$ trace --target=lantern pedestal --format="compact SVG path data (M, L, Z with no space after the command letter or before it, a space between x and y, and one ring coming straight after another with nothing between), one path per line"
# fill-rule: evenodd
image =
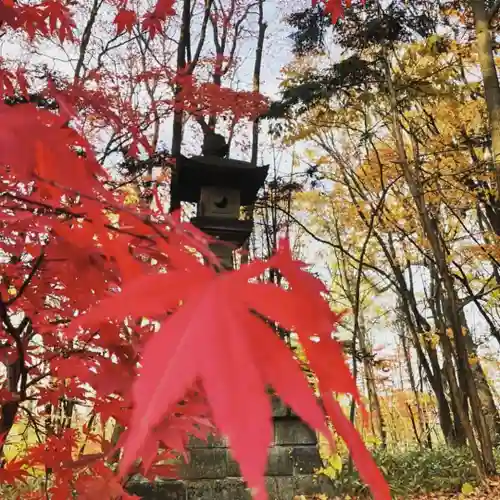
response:
M291 500L296 496L322 494L333 497L334 491L331 482L324 476L314 475L322 465L318 450L316 434L296 416L277 397L270 395L273 411L274 438L269 450L265 481L270 500ZM252 496L243 479L237 462L232 458L227 441L223 438L210 436L207 443L192 437L189 446L190 462L181 466L182 480L157 482L153 485L139 482L133 483L128 490L147 500L250 500Z
M210 246L211 251L217 256L220 261L223 268L227 270L232 270L234 267L233 250L233 246L223 243L212 243Z
M233 245L235 249L241 247L251 234L253 227L252 221L248 220L241 220L223 219L215 217L199 216L191 219L191 223L196 227L208 235Z

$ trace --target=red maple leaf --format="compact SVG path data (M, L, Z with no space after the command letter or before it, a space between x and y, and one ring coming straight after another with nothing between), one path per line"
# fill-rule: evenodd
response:
M68 7L59 1L57 0L45 0L40 6L44 17L48 25L49 32L52 34L56 34L61 42L68 40L73 40L73 30L76 26L75 23L71 17Z
M174 7L175 0L158 0L155 7L154 12L157 17L163 21L169 16L172 16L176 14Z
M114 499L129 500L140 500L141 497L129 494L124 490L123 486L117 479L109 469L103 467L99 470L99 474L97 477L93 475L84 475L80 477L76 484L76 489L78 493L78 498L85 500L94 500L98 498L114 500Z
M162 25L163 27L162 19L153 12L148 12L144 17L142 24L142 29L149 33L150 38L154 38L158 34L162 33Z
M326 14L330 14L333 25L340 19L344 17L344 6L349 9L352 0L324 0L324 11ZM314 6L321 2L318 0L312 0L312 5ZM361 0L363 6L366 0Z
M137 20L137 15L133 10L124 8L119 10L113 22L116 26L117 30L117 34L120 34L126 31L126 32L131 33L134 25Z
M143 353L141 374L133 389L134 409L124 449L122 472L126 472L137 457L150 448L156 427L197 380L201 380L217 428L228 437L233 454L250 486L257 488L257 498L266 498L263 476L267 460L267 450L272 437L270 401L264 389L270 384L289 406L311 426L327 435L324 416L300 368L286 345L255 311L299 335L311 364L321 378L324 397L332 396L332 392L350 393L359 399L355 384L342 356L341 350L331 334L338 318L320 296L321 285L291 258L287 248L283 248L267 262L254 262L235 272L219 274L205 267L186 279L186 272L173 272L143 277L125 286L122 293L104 300L80 320L80 324L98 323L106 318L120 318L143 315L159 315L178 306L177 311L164 321L158 334L151 337ZM390 498L385 481L371 458L361 454L367 460L362 466L364 476L369 479L377 499ZM268 267L279 268L290 284L289 291L274 285L250 282ZM345 426L341 414L329 412L333 423ZM361 441L351 441L356 448L364 447ZM319 342L311 341L312 336L319 337ZM354 457L361 455L357 449Z
M20 461L15 460L4 463L0 471L0 484L13 484L17 481L25 481L25 479L28 475L27 471L24 468L24 464Z
M0 67L0 99L6 96L10 96L14 95L14 87L15 77L12 72L11 72L6 69ZM1 59L0 62L1 64Z

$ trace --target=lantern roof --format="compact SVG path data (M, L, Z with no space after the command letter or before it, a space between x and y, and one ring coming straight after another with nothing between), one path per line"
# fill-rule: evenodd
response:
M240 190L240 200L242 206L250 205L255 202L259 189L263 186L270 166L254 166L249 162L211 156L195 156L188 158L181 155L176 161L179 194L181 201L192 202L199 202L202 187L220 187Z

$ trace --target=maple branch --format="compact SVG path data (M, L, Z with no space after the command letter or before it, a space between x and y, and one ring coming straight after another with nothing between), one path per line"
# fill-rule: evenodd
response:
M66 215L73 218L84 218L86 214L82 213L76 213L64 208L60 207L55 207L50 204L31 199L27 197L15 194L8 192L1 192L0 196L7 197L14 200L33 205L37 207L42 208L48 210L55 215ZM13 211L27 211L32 212L32 210L36 210L36 208L30 209L29 207L25 207L13 205L14 206L4 206L3 208L9 209Z
M87 443L88 443L89 435L91 431L97 416L97 414L94 410L87 424L87 427L89 432L85 434L85 439L78 453L78 458L81 459L81 458L84 453Z
M151 141L151 146L153 150L156 150L159 136L160 118L157 102L155 100L155 91L157 86L156 82L153 86L147 78L144 83L151 102L151 106L153 114L153 138ZM143 72L147 71L146 57L146 53L150 47L151 38L144 41L145 38L141 38L144 42L144 48L139 42L139 49L141 53L141 63ZM152 166L147 169L149 175L152 176L153 170Z
M54 111L59 110L59 106L58 102L54 98L45 96L40 93L33 92L28 94L27 96L23 95L18 95L8 96L4 97L3 102L8 105L11 106L30 103L35 105L40 108Z
M149 160L145 160L144 162L140 162L141 164L141 169L136 175L121 182L116 182L112 180L107 180L104 184L109 187L111 191L116 191L125 186L130 185L136 186L140 179L144 174L144 173L148 168L148 164L147 166ZM125 162L121 165L125 166L128 162Z
M141 40L144 44L146 49L154 60L160 67L164 65L157 55L155 51L151 48L150 44L151 38L149 38L147 32L142 31L137 25L136 30L136 37L134 37L138 40Z
M103 204L103 208L114 210L118 212L124 212L148 226L163 240L167 242L169 241L167 234L161 231L149 216L143 216L121 205L109 202ZM62 185L54 181L50 181L41 178L35 175L35 178L50 185L66 191L82 198L93 201L99 200L98 198L82 193L79 190ZM188 244L190 239L194 243L194 247L199 249L200 245L196 244L194 235L183 227L180 229L170 215L162 213L162 215L170 225L173 231L183 235L186 239ZM126 234L155 243L149 236L140 235L124 230L121 228L117 228L110 224L104 224L104 226L112 230ZM207 259L217 268L219 267L218 260L213 252L207 246L203 249L204 257ZM24 197L25 202L41 205L51 209L55 208L50 205L46 205L41 202L36 202ZM76 216L73 212L68 212L71 216L82 218L88 221L93 221L84 214ZM10 193L6 193L11 197L15 199L23 199L23 197L19 197Z
M97 18L98 12L103 3L103 0L94 0L90 13L89 19L84 29L80 43L79 55L75 69L74 80L75 81L79 80L81 71L84 66L84 62L85 56L90 40L92 32L93 27Z
M47 433L41 429L40 430L40 425L37 420L33 413L27 408L23 406L22 405L21 410L27 415L28 419L31 423L32 424L39 443L43 442L42 434L43 435Z
M44 379L52 375L52 372L45 372L47 373L43 373L35 377L32 377L26 385L26 388L28 388L34 385Z
M27 278L23 282L16 294L5 303L7 307L11 305L22 296L24 292L31 282L33 278L36 273L40 268L45 255L43 249L40 254L35 260L34 264Z
M125 129L122 133L118 134L114 132L109 140L106 145L103 152L99 156L99 163L103 163L106 158L110 155L114 153L119 153L123 152L124 146L130 138L131 134L129 130ZM154 120L146 117L137 125L139 132L143 132L148 129Z
M98 71L104 64L103 60L106 55L112 50L116 49L131 42L136 40L140 36L138 35L126 39L117 44L112 46L111 44L123 36L117 34L112 38L108 41L97 57L96 68Z
M25 354L22 336L23 331L29 323L29 319L25 317L18 327L14 326L9 316L8 310L4 301L0 297L0 318L4 324L4 328L14 341L17 353L17 359L10 363L6 364L7 371L8 389L15 397L1 406L0 435L3 436L0 446L0 454L2 454L9 433L14 423L19 408L20 400L26 396L26 390L27 370L25 364ZM4 467L6 461L2 460L0 467ZM19 382L21 379L21 389L19 393Z
M84 213L74 212L59 207L55 207L49 204L41 202L7 192L5 192L0 194L0 196L7 196L16 200L35 205L46 210L55 215L66 215L69 217L76 219L81 219L91 223L94 221ZM110 224L104 224L104 227L115 232L127 235L150 242L154 245L155 241L151 237L135 233L126 229L117 227ZM115 209L128 212L126 213L133 215L137 218L137 214L127 210L123 207L111 205L107 209ZM12 210L28 211L33 212L29 208L15 206L11 207L6 207ZM70 191L72 191L76 194L80 194L75 190L68 189ZM138 219L145 223L145 220L139 216ZM55 186L61 187L55 183L50 183ZM87 197L88 198L95 201L95 198Z

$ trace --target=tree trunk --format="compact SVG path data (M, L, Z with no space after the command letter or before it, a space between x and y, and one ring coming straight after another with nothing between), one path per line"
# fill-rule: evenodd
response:
M492 46L492 40L489 27L489 17L484 0L470 0L469 2L473 13L477 40L477 50L483 81L485 96L488 112L492 143L493 164L497 194L497 199L500 188L500 90Z
M416 386L411 360L410 351L406 337L406 329L404 323L402 321L400 336L402 344L406 367L410 383L410 386L414 395L420 431L421 432L420 437L416 432L416 438L420 445L423 445L421 438L426 432L426 421L420 399L420 395ZM426 437L428 449L432 449L432 444L431 436L428 432ZM409 410L411 413L411 406Z
M190 0L183 0L182 24L177 52L177 72L184 70L186 67L186 48L189 41L190 32L191 6ZM184 113L177 105L174 114L172 136L172 145L171 152L174 162L178 160L181 154L181 150L183 131L183 121ZM179 196L178 177L177 165L174 165L171 172L170 191L170 212L173 212L181 208L181 201ZM175 91L176 99L181 90L181 86L177 83Z
M363 313L360 310L359 314L360 318L358 336L360 349L362 357L367 391L371 409L374 415L378 433L381 440L382 446L385 450L387 446L387 436L385 419L381 408L380 399L377 392L373 362L372 352L367 343L365 322Z

